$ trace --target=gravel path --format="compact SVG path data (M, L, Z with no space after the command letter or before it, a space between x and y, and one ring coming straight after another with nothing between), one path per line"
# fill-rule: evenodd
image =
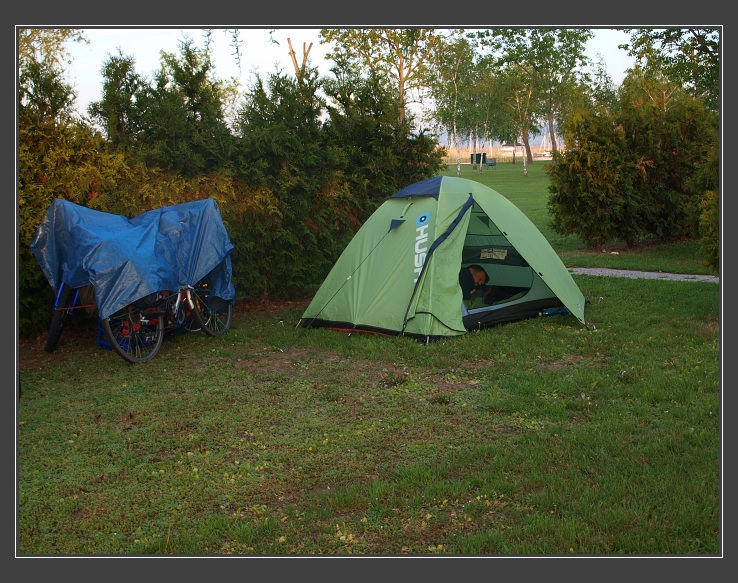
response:
M715 283L719 283L719 276L703 275L677 274L658 272L649 272L602 268L569 268L568 271L574 275L582 274L600 276L613 276L620 277L671 280L696 281L705 281Z

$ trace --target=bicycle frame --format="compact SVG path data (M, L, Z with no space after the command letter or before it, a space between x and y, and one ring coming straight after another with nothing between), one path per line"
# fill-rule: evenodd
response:
M98 345L112 350L125 360L132 363L143 363L154 357L160 348L164 335L183 330L194 332L202 331L211 336L217 336L225 332L229 327L232 315L232 304L211 296L208 282L206 278L194 286L184 286L177 291L159 291L138 300L106 318L100 320L99 326ZM47 351L51 352L56 348L65 318L78 307L79 291L63 283L54 304L54 314L47 344Z
M54 305L53 310L66 310L68 315L72 315L79 299L79 289L74 289L74 296L71 303L70 307L63 306L61 301L62 293L66 284L62 284L56 296Z
M80 289L71 288L63 282L56 295L54 303L52 319L45 347L45 352L53 352L57 347L62 331L65 322L68 317L74 313L79 301Z
M195 306L191 296L191 287L185 287L176 292L161 292L163 296L158 310L152 312L152 316L160 314L166 318L165 327L166 332L176 330L185 325L188 318L195 317L190 313L194 310Z
M184 329L192 332L203 331L210 336L217 336L224 333L230 326L233 308L231 302L225 302L216 297L211 296L209 283L206 277L195 286L183 286L176 292L157 292L154 298L146 297L101 321L113 350L124 359L132 363L143 363L153 358L160 348L164 335Z

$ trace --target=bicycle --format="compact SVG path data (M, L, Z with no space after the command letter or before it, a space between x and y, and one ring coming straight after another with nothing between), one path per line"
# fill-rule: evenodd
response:
M53 316L46 344L47 352L55 350L67 318L90 296L98 317L98 345L112 349L129 363L146 363L158 353L165 334L180 330L203 331L210 336L220 336L230 327L235 296L230 255L234 247L228 236L215 199L196 200L150 210L132 218L103 212L57 198L51 203L34 236L31 247L44 274L56 293Z
M98 322L107 339L102 345L113 350L118 356L131 363L145 363L152 359L158 352L166 335L183 329L192 332L203 331L210 336L220 336L230 328L233 311L233 304L212 294L209 280L205 278L194 286L186 286L175 292L166 290L153 293L132 303ZM55 301L54 311L46 345L46 352L52 352L58 344L66 320L78 306L81 288L74 289L63 283Z

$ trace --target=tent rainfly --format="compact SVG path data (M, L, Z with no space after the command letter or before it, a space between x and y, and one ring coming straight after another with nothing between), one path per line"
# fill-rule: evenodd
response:
M464 334L472 330L537 316L547 310L558 308L564 313L568 312L585 325L585 299L564 264L539 230L514 204L494 190L475 181L456 177L438 176L415 183L394 194L376 210L362 226L340 256L303 314L298 326L406 335L427 341ZM463 301L459 278L460 270L474 264L484 267L491 284L508 296L491 304L476 305Z

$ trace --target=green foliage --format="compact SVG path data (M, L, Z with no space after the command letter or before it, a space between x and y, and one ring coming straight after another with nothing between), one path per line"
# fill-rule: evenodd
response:
M720 218L719 197L717 192L712 190L707 190L701 204L700 226L701 242L701 253L704 259L705 264L719 271L720 265Z
M104 67L104 89L101 101L91 104L90 111L105 127L108 137L115 146L128 150L132 156L149 166L191 178L228 167L234 147L234 139L225 121L222 101L229 89L214 78L213 67L208 51L195 48L190 39L181 43L181 55L163 55L162 68L156 73L152 84L145 83L134 71L132 58L121 55L109 58Z
M633 178L640 195L647 203L643 217L643 229L661 240L698 237L699 204L705 189L717 187L717 166L714 161L718 151L718 125L716 116L699 100L690 97L662 78L634 74L623 84L620 107L622 123L627 130L630 150L640 158L635 162L639 172Z
M623 84L617 108L611 111L604 107L583 109L572 115L564 128L568 148L565 155L557 157L550 170L552 180L549 204L554 228L562 234L576 234L596 249L611 240L624 240L629 246L650 238L661 242L699 237L699 203L706 187L717 184L715 156L717 149L717 124L714 115L696 100L660 78L635 73Z
M285 297L315 283L329 268L349 232L346 211L352 209L346 184L341 172L339 146L329 141L320 121L322 102L317 96L318 82L315 70L306 70L300 82L275 72L264 83L258 76L236 117L235 128L240 138L237 150L236 176L242 189L233 220L235 240L241 244L239 256L243 257L239 272L245 294L251 297L269 292L279 297Z
M720 230L721 226L719 170L720 159L719 155L720 151L717 144L717 136L715 132L710 139L702 142L703 150L702 163L697 165L694 174L688 184L689 188L696 194L699 201L699 221L700 251L704 264L719 271L720 263Z
M435 140L425 135L411 135L409 121L398 122L398 104L376 79L367 80L352 77L350 82L321 84L314 69L307 68L298 81L276 72L264 80L257 76L239 112L234 126L239 137L235 175L242 190L233 215L231 236L237 241L238 255L237 286L248 298L265 294L288 297L320 283L359 226L388 195L407 184L430 176L439 169L441 157L436 151ZM339 105L328 107L328 121L320 122L324 103L316 97L321 87Z
M82 122L73 118L69 110L74 100L69 88L60 81L58 72L32 61L28 69L34 82L19 84L19 98L23 105L19 113L18 140L18 188L17 207L18 217L19 329L25 334L48 324L49 311L38 309L39 304L50 306L53 293L43 275L29 246L44 214L54 198L63 198L84 205L94 206L101 192L115 184L125 167L122 157L108 152L101 135Z
M25 68L20 71L18 89L19 117L23 120L35 119L41 122L60 118L61 116L69 114L75 98L73 90L64 79L64 72L48 64L31 59Z
M538 135L544 125L548 130L551 140L552 151L557 154L558 146L556 139L557 128L571 111L581 92L579 80L588 78L581 70L590 62L585 54L585 45L593 36L592 31L587 29L507 28L503 29L490 29L469 33L469 37L477 37L479 44L490 51L482 62L492 61L495 77L500 79L504 106L511 114L516 130L508 140L504 125L499 126L494 135L504 141L516 141L521 138L529 151L528 134ZM532 161L530 153L527 160Z
M331 42L333 49L327 53L326 57L351 68L357 67L368 76L394 83L393 89L386 86L394 95L400 122L404 121L409 94L414 90L425 91L425 87L422 82L428 66L434 57L434 53L443 42L444 36L434 29L414 28L372 28L368 29L356 28L346 29L321 29L321 43Z
M443 152L436 147L437 141L435 137L422 132L413 134L412 129L415 119L411 116L399 120L399 105L377 77L373 76L366 78L345 71L336 81L324 81L324 89L332 104L328 108L328 119L325 130L330 143L339 154L336 158L336 163L347 182L354 202L360 213L355 219L363 222L389 195L407 185L436 174L440 171Z
M587 244L597 249L612 238L621 238L631 242L635 241L641 233L636 218L638 214L633 207L639 205L625 171L627 160L627 145L623 130L612 116L598 114L592 110L577 112L566 126L565 141L578 146L569 147L565 156L557 155L554 163L548 167L551 183L548 190L552 193L548 203L553 230L563 235L577 235Z
M440 127L447 128L451 142L455 144L459 142L459 135L465 135L474 131L488 118L494 85L489 74L490 70L476 65L474 57L474 47L468 39L461 37L452 37L440 45L432 62L432 67L427 73L424 83L434 104L433 118ZM497 123L481 135L485 138L497 131Z
M111 56L104 62L102 72L103 78L102 99L89 105L88 110L93 120L97 122L104 130L110 144L114 147L124 150L130 150L134 147L142 129L142 116L141 105L139 101L142 97L145 86L143 79L135 72L135 58L120 54L116 56Z
M630 56L635 57L637 67L643 67L666 76L675 84L684 88L694 96L704 100L708 107L717 112L720 104L721 34L720 29L690 27L688 28L630 29L631 35L630 43L624 45Z

